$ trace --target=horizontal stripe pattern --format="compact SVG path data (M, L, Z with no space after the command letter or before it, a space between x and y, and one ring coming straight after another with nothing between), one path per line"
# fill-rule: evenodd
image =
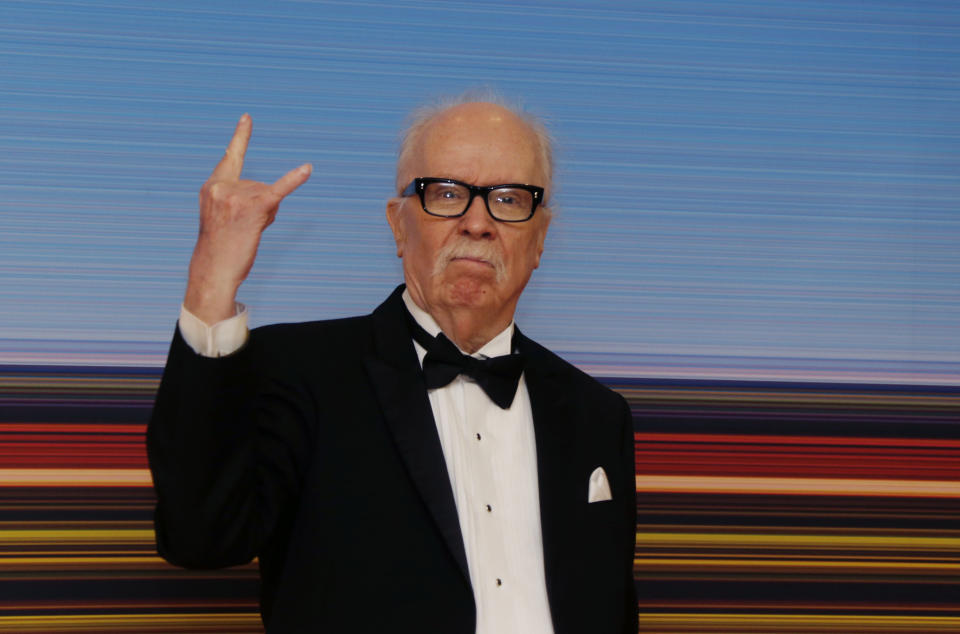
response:
M146 423L159 378L157 369L17 366L0 368L0 632L27 633L109 632L122 634L220 632L262 632L258 609L256 564L218 571L187 571L170 566L157 555L151 518L154 502L144 443Z
M626 396L635 416L638 521L635 577L640 595L642 632L864 632L945 632L960 620L960 492L960 388L861 384L642 380L619 378L605 381ZM151 519L153 497L142 446L146 420L160 376L157 369L0 366L0 456L15 457L26 442L33 465L0 468L0 598L0 631L235 632L258 631L255 564L221 571L187 571L172 567L155 555Z
M628 396L636 417L638 528L635 573L640 593L643 632L947 632L957 627L960 610L960 469L960 388L863 384L612 380L612 384Z

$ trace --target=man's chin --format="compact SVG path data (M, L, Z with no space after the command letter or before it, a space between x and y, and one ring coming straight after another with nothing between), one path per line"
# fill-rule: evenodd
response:
M488 303L498 295L495 272L489 267L481 274L465 274L450 276L448 271L447 278L442 285L445 297L450 304L464 306L480 306Z

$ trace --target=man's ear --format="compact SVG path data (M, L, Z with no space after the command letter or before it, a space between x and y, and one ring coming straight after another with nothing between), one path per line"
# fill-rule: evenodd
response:
M405 240L405 234L403 220L401 217L402 210L401 209L404 199L397 197L388 200L386 207L386 217L394 236L397 250L397 257L403 257L403 248Z
M540 260L544 249L545 240L552 216L548 209L544 209L545 213L541 214L541 225L538 229L539 234L537 238L534 268L538 268L540 264Z

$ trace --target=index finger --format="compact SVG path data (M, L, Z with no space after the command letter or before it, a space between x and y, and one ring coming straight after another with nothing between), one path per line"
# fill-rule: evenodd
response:
M233 135L224 155L211 174L210 180L239 180L242 171L245 155L252 130L252 120L249 114L244 113L238 121Z

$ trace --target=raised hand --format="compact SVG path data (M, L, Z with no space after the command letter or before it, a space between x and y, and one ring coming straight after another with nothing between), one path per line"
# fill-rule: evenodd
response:
M288 172L273 184L240 179L246 151L252 131L252 119L245 113L240 119L225 154L202 187L199 194L200 217L199 233L190 264L188 283L184 304L189 311L210 325L234 315L235 298L237 290L252 268L262 232L274 221L280 202L309 178L312 168L310 164L305 164Z

